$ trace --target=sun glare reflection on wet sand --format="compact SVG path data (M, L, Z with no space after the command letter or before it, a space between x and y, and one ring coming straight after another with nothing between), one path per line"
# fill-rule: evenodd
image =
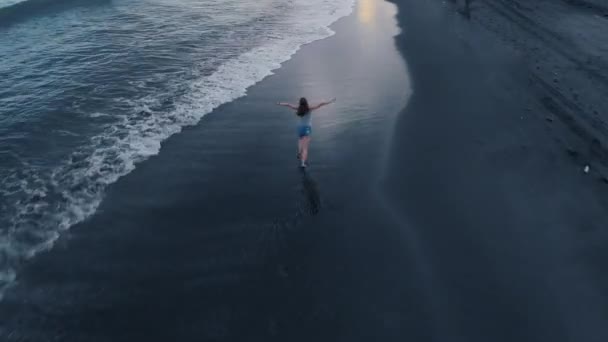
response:
M377 0L360 0L358 6L358 20L362 23L366 25L370 25L375 23L376 15L376 10Z

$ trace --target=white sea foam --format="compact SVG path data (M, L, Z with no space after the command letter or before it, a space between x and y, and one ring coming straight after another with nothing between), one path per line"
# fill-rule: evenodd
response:
M18 3L26 1L27 0L0 0L0 8L7 7L14 5Z
M7 235L0 235L0 300L3 292L16 278L16 272L22 261L52 247L61 232L93 215L101 203L105 187L133 170L138 163L159 152L162 141L179 132L185 126L197 124L201 118L221 105L246 95L247 89L271 74L294 55L302 45L331 36L334 32L328 27L338 19L351 13L355 0L297 0L301 5L292 18L285 16L285 26L268 36L267 41L235 58L224 62L211 74L194 80L189 83L185 92L174 104L171 110L162 109L160 94L147 96L137 99L116 99L131 107L130 114L110 125L100 134L91 138L91 144L73 153L67 161L44 177L33 166L7 176L0 188L4 195L17 191L26 195L12 207ZM91 113L90 118L106 117L105 113Z

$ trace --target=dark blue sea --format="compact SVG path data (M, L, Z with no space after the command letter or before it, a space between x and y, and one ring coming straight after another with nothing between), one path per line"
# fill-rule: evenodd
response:
M26 0L0 0L0 295L15 279L21 264L41 251L48 250L63 231L95 213L104 197L106 187L136 168L138 163L158 153L163 140L196 123L215 108L245 95L248 88L271 74L303 45L332 35L329 25L352 11L352 0Z

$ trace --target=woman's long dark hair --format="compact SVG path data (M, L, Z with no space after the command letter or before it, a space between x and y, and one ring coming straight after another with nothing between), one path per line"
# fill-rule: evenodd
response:
M299 116L303 116L309 113L310 111L310 110L307 99L303 97L302 97L299 102L299 106L297 111L297 115Z

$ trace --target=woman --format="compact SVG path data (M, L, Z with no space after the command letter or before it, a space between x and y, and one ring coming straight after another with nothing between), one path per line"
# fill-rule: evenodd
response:
M335 98L327 102L322 102L313 106L309 106L307 99L302 97L299 102L299 106L292 105L292 104L280 102L277 105L288 107L296 111L298 118L298 124L297 131L299 139L298 144L298 159L300 159L301 164L299 165L303 168L307 167L308 149L310 141L310 136L312 131L311 122L312 117L311 116L312 112L324 106L332 103L336 101Z

